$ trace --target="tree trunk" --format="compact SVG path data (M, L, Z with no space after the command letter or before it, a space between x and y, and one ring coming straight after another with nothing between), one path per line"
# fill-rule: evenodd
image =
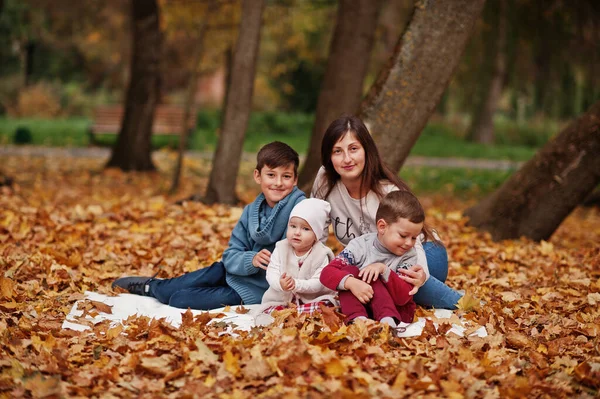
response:
M494 126L494 122L493 118L503 90L506 73L506 57L507 9L506 0L498 0L498 7L496 36L493 41L493 64L492 69L485 92L481 99L481 103L477 107L469 133L468 138L472 141L484 144L491 144L495 141Z
M428 0L417 0L409 24L397 43L394 53L379 75L361 106L360 115L365 121L378 145L384 159L393 170L398 171L401 167L444 92L452 76L471 33L475 22L481 13L485 0L454 0L450 1Z
M160 61L162 41L159 25L159 12L156 0L132 0L132 58L130 71L129 84L126 95L125 110L121 128L107 167L117 167L123 170L155 170L151 158L151 142L152 126L155 108L160 94Z
M308 153L298 180L298 185L307 193L321 164L321 142L327 126L335 119L344 113L354 114L358 109L363 93L363 82L367 71L381 4L381 0L341 0L338 7L337 17L325 73L317 104L316 113Z
M242 0L242 14L238 38L233 56L233 62L231 74L231 84L228 88L227 101L224 111L224 116L222 128L213 162L205 199L207 203L217 202L231 204L237 203L238 199L235 190L236 180L243 148L243 144L252 104L252 97L257 59L260 41L260 33L262 22L262 16L265 0Z
M566 128L554 139L547 144L528 162L497 190L478 204L465 212L473 226L489 232L494 240L510 239L524 236L537 241L548 239L568 214L589 195L600 182L600 115L600 100L584 114Z
M169 193L174 194L177 190L179 186L182 166L189 133L189 121L195 108L195 97L197 92L199 72L199 65L204 52L204 37L208 27L208 23L217 7L217 0L212 0L208 6L206 14L198 29L197 46L195 47L190 70L190 76L184 104L184 120L180 134L179 143L178 156L173 175L172 182Z

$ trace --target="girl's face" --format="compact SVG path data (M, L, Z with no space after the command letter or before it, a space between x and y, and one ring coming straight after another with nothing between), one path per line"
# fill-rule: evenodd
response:
M344 182L354 181L360 178L365 166L365 152L364 148L354 133L348 132L336 142L332 150L331 159L335 171L341 176L341 180Z
M296 255L301 256L310 250L316 241L316 236L308 223L302 218L294 216L289 220L287 229L286 238L296 254Z
M400 218L396 222L389 224L382 219L377 220L378 238L382 245L392 253L398 256L402 256L412 248L414 247L415 243L423 228L423 223L414 223L405 218Z

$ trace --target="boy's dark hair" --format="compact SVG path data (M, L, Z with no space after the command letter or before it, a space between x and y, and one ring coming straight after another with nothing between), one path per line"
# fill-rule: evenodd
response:
M287 144L277 141L275 141L263 146L259 151L257 155L257 162L256 169L260 172L265 165L271 168L276 168L282 166L294 165L294 176L297 176L297 172L299 164L299 157L297 152Z
M392 191L383 198L380 203L376 213L376 221L383 219L386 223L391 224L396 222L402 218L406 219L413 223L423 223L423 228L422 232L424 235L424 242L433 237L431 230L425 224L425 212L421 204L415 195L407 191Z

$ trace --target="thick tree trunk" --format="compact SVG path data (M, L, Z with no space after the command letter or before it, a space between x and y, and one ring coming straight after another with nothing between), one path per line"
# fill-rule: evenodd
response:
M205 199L207 203L217 202L231 204L237 203L238 199L235 190L236 180L243 148L243 144L252 104L252 97L257 59L260 41L260 33L262 22L262 17L265 0L242 0L242 14L238 38L233 56L233 62L231 74L231 84L228 88L227 99L221 132L213 162Z
M121 128L107 167L117 167L123 170L155 170L151 158L151 142L152 126L155 108L160 94L160 59L162 44L161 33L159 27L159 12L156 0L132 0L132 56L129 85L126 95L125 110Z
M363 82L367 71L381 4L381 0L341 0L339 3L335 29L333 35L325 73L317 104L316 114L308 153L298 180L298 184L305 192L309 191L313 180L321 164L321 142L327 126L335 119L344 113L353 114L358 110L363 92Z
M498 0L497 4L498 6L496 35L493 41L493 61L491 73L488 80L488 84L484 91L485 94L480 98L481 102L476 108L472 124L469 131L468 138L472 141L484 144L491 144L495 141L494 126L493 118L503 90L506 72L506 57L507 7L506 0Z
M589 195L600 182L600 100L546 145L528 162L497 190L478 204L464 212L470 219L470 224L491 233L494 240L509 239L524 236L537 241L548 239L568 214Z
M378 145L384 159L393 170L398 171L401 167L444 92L452 76L471 33L475 22L481 13L485 0L454 0L450 1L428 0L418 0L409 24L397 43L396 48L386 67L383 68L367 96L361 105L360 115L365 121Z

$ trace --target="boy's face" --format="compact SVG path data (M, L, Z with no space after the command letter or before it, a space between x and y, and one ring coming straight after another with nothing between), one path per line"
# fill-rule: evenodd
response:
M301 256L310 250L316 241L316 236L309 224L302 218L295 216L289 219L286 236L290 245L295 251L296 255Z
M392 253L398 256L402 256L412 248L414 247L415 243L423 228L423 223L414 223L404 218L400 218L399 220L393 223L389 224L382 219L377 220L378 238L382 245Z
M288 164L290 165L273 168L266 165L260 170L254 169L254 178L257 184L259 184L269 206L273 207L281 200L291 193L297 182L297 177L294 171L294 164Z

